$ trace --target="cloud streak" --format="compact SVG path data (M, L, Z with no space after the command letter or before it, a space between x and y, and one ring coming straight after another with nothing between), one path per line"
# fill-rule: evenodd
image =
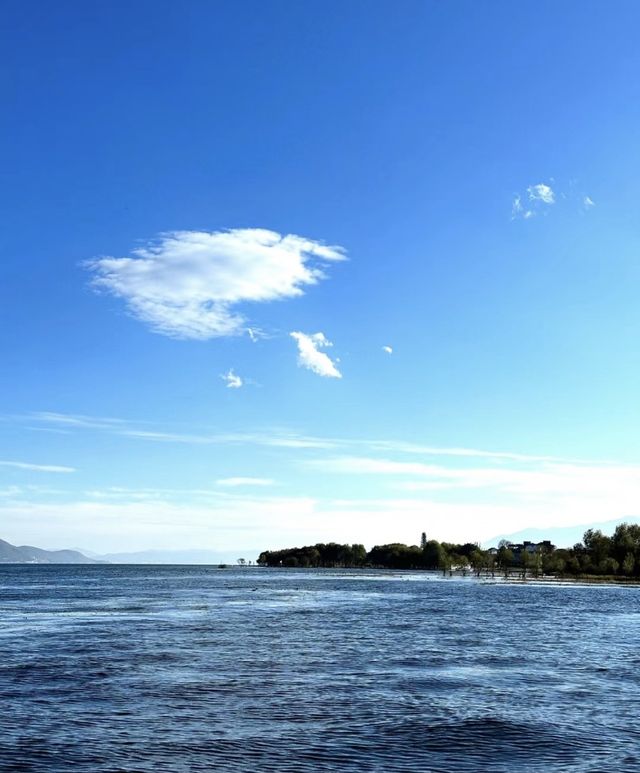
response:
M282 300L303 295L304 289L326 278L325 266L345 259L345 252L340 246L329 246L317 241L291 234L284 235L265 229L250 228L211 232L195 231L178 231L161 234L158 239L134 250L129 257L103 257L86 262L86 266L93 274L92 286L124 300L130 313L157 333L176 338L205 340L211 338L238 335L249 330L255 333L238 307L242 304Z
M13 461L0 461L0 466L29 471L52 473L60 473L64 474L76 472L76 468L58 465L47 465Z
M303 462L306 467L329 474L383 476L392 479L395 488L406 491L492 489L496 495L503 494L527 498L548 498L557 502L565 499L590 498L605 503L619 501L622 495L627 503L632 503L636 510L640 510L640 466L617 464L577 464L562 462L544 462L520 464L511 467L479 465L455 466L382 458L344 456Z
M69 431L98 431L130 438L157 442L199 445L250 445L299 449L321 449L352 448L362 452L381 452L407 454L415 456L453 457L491 459L518 462L562 462L578 464L613 464L607 460L588 460L550 455L533 454L462 447L443 447L399 440L391 440L339 437L323 437L306 435L288 429L274 428L258 432L209 433L179 432L146 426L144 422L118 418L95 417L79 414L69 414L46 411L32 413L25 416L5 416L9 420L43 424L42 429L54 429L60 426Z
M220 486L233 488L249 486L266 487L274 485L274 480L269 478L247 477L243 477L232 477L220 479L216 481L216 485Z

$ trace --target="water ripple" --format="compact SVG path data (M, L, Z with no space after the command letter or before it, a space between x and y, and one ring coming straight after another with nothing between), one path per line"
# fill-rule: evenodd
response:
M0 771L27 773L240 773L259 770L299 773L640 773L640 675L640 588L513 586L439 580L435 575L374 572L235 570L219 571L204 567L25 567L0 566Z

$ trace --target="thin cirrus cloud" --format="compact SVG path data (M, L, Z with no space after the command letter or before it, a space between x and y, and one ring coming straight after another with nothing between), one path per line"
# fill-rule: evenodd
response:
M222 231L178 231L161 234L158 239L132 251L129 257L102 257L85 263L93 275L92 286L124 300L131 314L157 333L176 338L205 340L211 338L238 335L248 330L247 320L238 308L239 304L282 300L303 295L304 289L326 278L326 265L347 259L343 248L292 234L284 235L266 229L247 228ZM250 338L255 336L255 328L251 327Z
M0 461L0 466L29 471L52 473L71 473L76 472L76 469L72 467L59 465L38 464L14 461Z
M274 428L262 432L244 431L229 433L209 433L186 431L176 432L165 427L130 419L97 417L78 414L70 414L48 411L37 411L23 416L5 416L5 420L40 424L41 428L54 429L59 426L70 432L83 431L97 431L137 440L196 445L249 445L298 449L327 449L352 447L360 450L409 454L414 456L474 458L521 462L563 462L579 464L613 464L612 460L594 459L587 460L557 456L461 447L442 447L400 440L389 440L346 437L325 437L304 435L293 431Z
M78 414L67 414L48 411L32 413L24 417L5 417L15 420L42 424L45 428L61 426L70 432L83 431L95 431L138 440L163 443L174 443L192 445L251 445L280 448L300 449L307 448L331 448L335 443L332 439L302 435L291 431L272 429L261 432L202 433L192 432L176 432L134 420L94 417Z
M275 481L269 478L247 477L240 477L233 477L220 479L215 482L218 486L234 488L239 487L252 486L261 487L265 487L274 485Z
M499 493L524 497L545 497L556 503L573 499L591 498L600 502L605 513L610 503L617 501L622 496L626 507L635 511L640 503L640 466L632 464L549 462L522 464L511 467L476 465L460 467L384 458L356 457L335 457L326 459L306 460L304 467L325 473L369 475L377 478L387 476L394 480L394 488L413 492L443 489L492 489Z
M321 376L341 379L342 375L336 366L335 362L324 352L320 349L332 347L332 342L328 340L322 332L311 334L307 334L300 332L291 332L290 335L296 342L298 347L298 362L300 366L308 369Z

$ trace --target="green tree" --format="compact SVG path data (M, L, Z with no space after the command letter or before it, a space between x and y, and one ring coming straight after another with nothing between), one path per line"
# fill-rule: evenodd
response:
M354 566L362 566L366 563L367 559L367 552L363 544L352 544L351 547L352 557L352 561Z
M505 576L507 576L510 568L513 566L515 559L513 552L508 545L510 543L503 543L502 540L499 546L496 561L499 567L505 572Z
M428 540L425 544L422 550L423 566L428 569L435 569L442 568L445 562L445 551L442 545L437 540Z
M472 568L476 573L479 577L483 568L486 568L486 557L485 552L479 549L474 549L471 553L469 557L469 562Z
M633 553L628 552L625 557L622 564L622 571L625 576L632 576L634 572L636 562Z
M610 556L603 559L598 566L599 574L608 575L613 575L617 574L619 568L619 564L617 560Z
M611 538L604 536L600 530L596 530L588 529L583 536L583 543L586 551L589 557L590 566L597 568L610 556L612 545Z

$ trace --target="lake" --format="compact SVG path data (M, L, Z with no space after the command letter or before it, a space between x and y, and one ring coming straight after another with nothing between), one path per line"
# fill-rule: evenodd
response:
M184 773L230 771L484 773L611 773L640 771L640 588L632 587L490 583L469 579L442 579L429 573L315 570L221 569L213 567L171 567L2 565L0 571L0 770L51 773Z

